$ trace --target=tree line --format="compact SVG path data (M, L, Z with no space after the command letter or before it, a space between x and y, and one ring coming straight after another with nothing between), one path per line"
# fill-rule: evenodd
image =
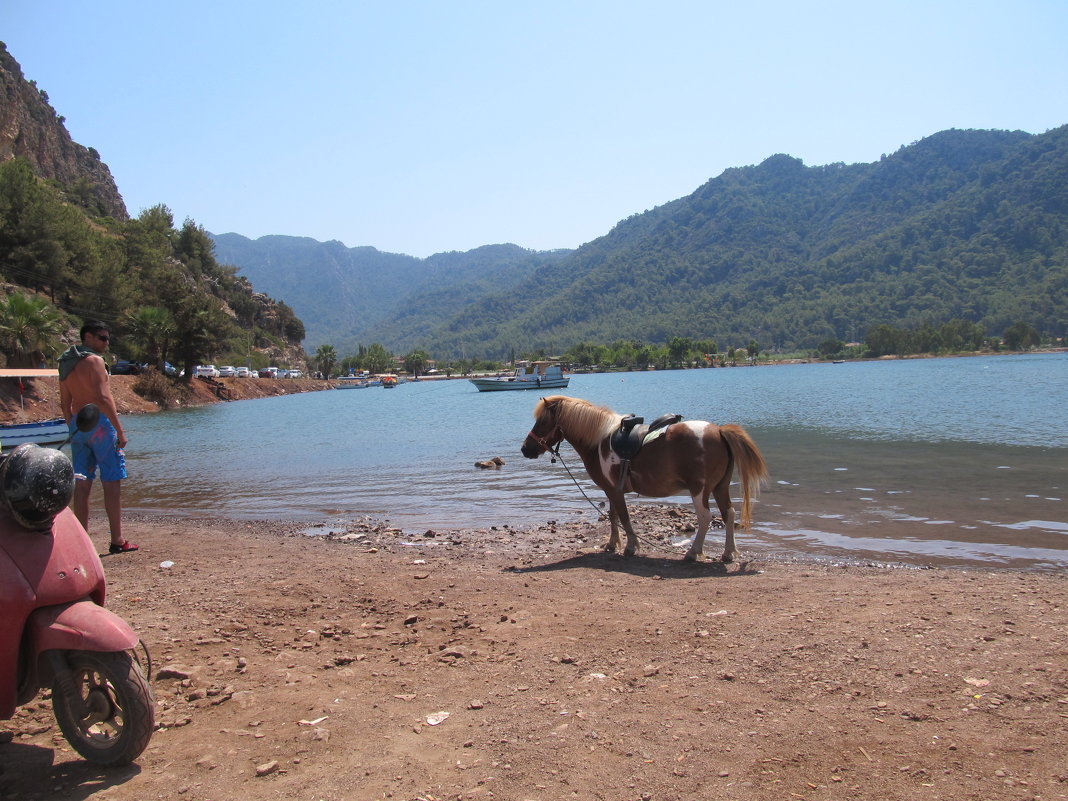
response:
M288 306L255 292L247 280L215 260L212 241L203 228L188 218L178 227L169 208L160 204L127 221L93 215L97 207L87 208L85 192L37 177L26 160L17 158L0 164L0 278L9 283L6 300L0 301L0 357L11 367L37 366L53 361L85 319L100 319L112 328L112 352L118 357L161 365L168 360L184 368L187 378L196 363L221 359L237 364L259 360L265 365L271 358L260 351L281 351L301 343L305 327Z
M401 357L395 357L380 343L359 347L355 353L339 360L332 345L321 345L312 360L318 370L326 378L365 370L371 373L388 372L400 366L408 373L417 376L424 374L432 362L441 373L465 375L475 371L495 371L518 360L559 360L573 369L606 370L635 370L733 366L756 363L760 358L807 358L811 359L864 358L1009 350L1016 351L1038 347L1045 343L1054 346L1061 344L1054 336L1044 339L1034 327L1024 322L1017 322L1005 329L1000 336L988 336L982 325L956 318L937 326L927 322L916 328L897 327L885 324L873 325L865 334L864 341L847 343L834 337L824 340L814 349L772 354L763 350L754 338L744 345L728 346L721 351L715 340L673 336L664 344L653 344L635 340L617 340L607 344L588 341L576 343L557 355L542 348L518 355L514 350L507 361L461 358L434 362L424 349L416 349Z
M866 351L863 355L874 357L889 355L905 356L909 355L969 352L984 350L997 351L1004 349L1015 351L1033 348L1042 344L1042 336L1034 327L1025 322L1017 322L1006 328L1000 337L988 337L982 325L961 319L953 319L937 327L927 321L917 328L905 328L882 324L874 326L868 330L864 342ZM1056 337L1048 337L1049 344L1057 344ZM836 353L845 349L843 345Z

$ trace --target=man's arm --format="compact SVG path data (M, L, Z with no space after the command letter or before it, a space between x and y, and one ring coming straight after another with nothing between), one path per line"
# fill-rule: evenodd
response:
M74 416L72 407L73 403L72 395L65 381L60 381L60 406L62 415L69 424Z
M90 363L86 365L90 370L90 382L94 395L98 400L98 405L101 411L113 425L117 433L119 448L125 447L127 441L119 418L116 405L110 389L108 374L102 358L98 356L90 356L85 359Z

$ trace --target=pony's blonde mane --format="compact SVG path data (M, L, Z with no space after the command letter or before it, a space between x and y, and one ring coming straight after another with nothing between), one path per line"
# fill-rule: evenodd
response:
M620 424L621 415L606 407L595 405L586 400L557 395L542 398L534 408L534 418L539 419L546 406L552 406L555 420L567 439L574 444L590 446L596 445Z

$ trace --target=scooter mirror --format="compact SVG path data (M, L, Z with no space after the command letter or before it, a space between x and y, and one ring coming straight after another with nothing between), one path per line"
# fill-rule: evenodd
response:
M75 420L77 429L82 432L88 432L94 429L98 424L100 416L100 411L97 405L89 403L82 407L76 415Z
M58 450L40 447L30 442L17 447L6 457L0 470L0 496L16 521L26 528L45 531L50 530L55 516L70 503L73 496L75 478L70 460Z

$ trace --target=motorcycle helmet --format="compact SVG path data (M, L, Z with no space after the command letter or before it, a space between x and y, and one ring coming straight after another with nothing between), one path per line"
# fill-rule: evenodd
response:
M60 451L50 448L43 448L30 442L17 447L6 456L0 469L0 494L15 520L24 527L36 530L46 530L51 528L54 518L70 503L74 492L74 473L70 460Z

